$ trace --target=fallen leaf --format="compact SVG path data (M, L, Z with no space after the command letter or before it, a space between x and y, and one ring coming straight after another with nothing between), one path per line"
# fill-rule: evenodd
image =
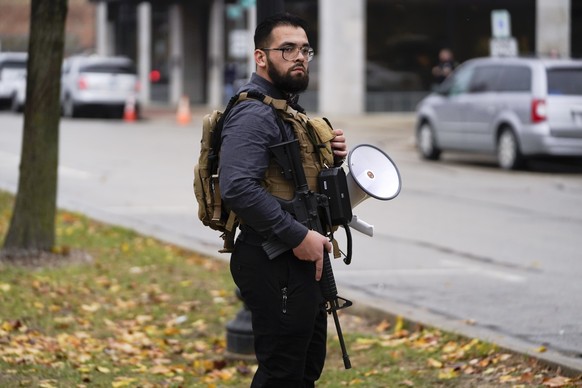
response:
M397 316L394 329L394 332L399 332L403 329L404 325L404 321L403 317L399 315L400 316Z
M452 368L446 368L444 369L438 373L438 378L442 380L449 380L458 377L459 374L460 373Z
M101 307L101 305L97 303L94 303L90 304L85 304L81 305L81 308L85 311L92 313L98 311Z
M432 358L429 358L427 362L429 366L430 366L434 368L441 368L443 367L443 363L439 361Z
M552 378L544 380L542 384L542 385L553 388L558 388L563 387L570 383L571 379L561 376L557 376Z
M387 331L391 326L390 322L386 321L388 320L384 320L378 324L375 328L375 331L379 333Z

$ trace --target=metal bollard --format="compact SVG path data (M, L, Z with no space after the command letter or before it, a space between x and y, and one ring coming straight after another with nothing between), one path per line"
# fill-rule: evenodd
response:
M244 302L239 289L237 288L235 292L238 299L243 302L243 307L237 313L234 319L230 321L226 324L226 352L225 356L230 359L241 360L255 360L254 344L254 340L252 328L252 316L250 311Z

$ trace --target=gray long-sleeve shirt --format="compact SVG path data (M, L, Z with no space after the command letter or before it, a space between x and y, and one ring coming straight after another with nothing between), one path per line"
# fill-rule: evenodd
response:
M249 99L238 104L226 115L223 127L219 169L219 181L223 200L237 215L244 225L240 238L254 244L260 244L261 240L276 237L291 249L299 245L308 232L307 228L295 220L292 215L282 209L277 201L261 184L271 159L268 147L280 143L282 139L281 131L276 121L275 111L269 106L260 101ZM255 90L277 99L286 99L286 96L269 82L256 74L253 74L250 81L239 90L239 92ZM294 138L294 132L290 125L285 124L288 139Z

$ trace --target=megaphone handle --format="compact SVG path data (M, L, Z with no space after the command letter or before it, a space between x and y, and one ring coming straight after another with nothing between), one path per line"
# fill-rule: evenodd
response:
M354 214L352 219L351 222L347 225L349 225L356 230L373 238L373 234L374 226L367 223L359 218Z

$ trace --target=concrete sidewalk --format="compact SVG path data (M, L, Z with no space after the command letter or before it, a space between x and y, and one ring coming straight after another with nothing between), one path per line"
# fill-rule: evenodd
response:
M388 129L412 130L414 126L415 116L415 112L374 112L355 115L349 115L333 114L328 117L333 117L332 122L333 126L343 125L347 125L351 128L362 127L381 130ZM151 104L142 108L141 119L146 120L177 121L178 111L177 107L165 104ZM204 105L190 105L192 119L190 125L197 125L205 114L210 113L212 109ZM314 117L321 116L325 116L318 112L307 112L308 115ZM219 111L225 108L220 106Z

